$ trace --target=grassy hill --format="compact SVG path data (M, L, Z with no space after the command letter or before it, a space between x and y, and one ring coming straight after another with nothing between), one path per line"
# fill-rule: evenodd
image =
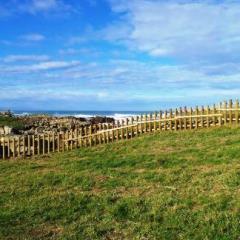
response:
M109 144L86 149L23 160L1 161L0 167L0 239L143 239L225 239L239 239L240 235L240 128L216 128L213 129L183 132L166 132L143 136L128 141Z

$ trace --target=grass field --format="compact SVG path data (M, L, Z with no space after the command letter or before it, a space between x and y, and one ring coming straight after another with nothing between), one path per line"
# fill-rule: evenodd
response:
M240 128L216 128L212 129L184 132L165 132L158 134L146 135L127 141L64 153L24 160L0 161L0 239L82 239L86 240L99 239L197 239L230 239L240 239Z

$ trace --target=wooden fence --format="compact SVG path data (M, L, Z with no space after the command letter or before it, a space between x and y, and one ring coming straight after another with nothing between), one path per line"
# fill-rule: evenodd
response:
M217 126L228 125L238 125L240 122L240 113L239 102L237 99L234 103L231 101L220 103L217 108L216 106L209 107L181 108L173 110L162 111L129 118L127 118L114 124L100 124L97 126L91 126L61 133L53 133L22 136L18 136L0 137L0 159L31 156L44 154L48 154L52 152L62 152L77 148L92 146L116 141L124 139L130 139L141 134L159 131L170 131L187 130Z

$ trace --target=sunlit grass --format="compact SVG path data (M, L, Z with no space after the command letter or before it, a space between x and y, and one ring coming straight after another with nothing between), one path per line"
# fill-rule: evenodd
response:
M240 235L240 128L217 128L213 129L183 132L165 132L149 135L145 135L135 139L96 147L24 160L0 161L0 238L5 239L172 239L238 239Z

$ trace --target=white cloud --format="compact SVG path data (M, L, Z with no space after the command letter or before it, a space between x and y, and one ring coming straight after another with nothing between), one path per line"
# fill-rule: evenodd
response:
M45 62L36 64L31 66L30 67L29 69L34 71L39 70L45 70L60 69L72 67L77 66L80 64L79 61L73 61L69 62L61 61L48 61L50 62Z
M44 40L45 40L45 36L41 34L37 33L30 33L32 34L28 34L20 36L20 39L25 41L34 42L40 42Z
M0 76L2 74L6 76L6 75L10 75L11 76L13 74L38 72L43 71L58 70L70 68L74 67L79 65L81 63L78 61L68 61L70 62L62 61L45 61L47 62L42 62L30 65L22 65L4 66L0 66L0 68L3 70L0 72Z
M53 9L57 7L57 1L55 0L33 0L31 5L32 11L47 11Z
M4 61L2 62L8 63L17 62L21 61L19 62L25 61L23 62L32 61L45 61L49 60L49 56L45 55L9 55L7 56L2 59Z
M26 12L31 14L44 13L55 12L53 13L61 12L65 12L73 11L73 7L72 9L71 5L65 4L64 1L60 0L27 0L20 2L19 0L18 5L18 10L21 12Z
M200 103L214 102L227 98L233 98L239 94L240 78L240 74L236 73L237 65L227 65L222 67L231 66L235 71L225 74L214 73L218 65L209 65L199 68L193 68L187 65L159 65L158 61L146 62L123 60L113 60L106 63L95 63L89 64L72 61L48 61L34 64L14 65L7 64L0 67L0 78L3 84L1 90L0 98L4 100L10 95L19 96L19 99L35 99L36 96L41 95L45 100L50 99L54 100L56 104L58 100L64 99L70 105L75 98L76 106L80 98L82 106L86 103L91 103L96 106L96 101L108 104L123 105L127 102L131 101L136 103L139 110L146 103L151 108L160 106L164 102L170 102L179 105L186 104L183 102L197 102L198 99ZM14 99L10 97L7 99Z
M120 23L113 24L105 29L107 38L112 42L121 41L131 47L154 56L167 56L179 58L189 61L197 60L212 61L235 61L240 59L238 52L240 51L240 3L233 1L222 1L218 2L212 1L167 1L145 0L134 0L130 1L112 1L112 9L117 13L121 13Z

